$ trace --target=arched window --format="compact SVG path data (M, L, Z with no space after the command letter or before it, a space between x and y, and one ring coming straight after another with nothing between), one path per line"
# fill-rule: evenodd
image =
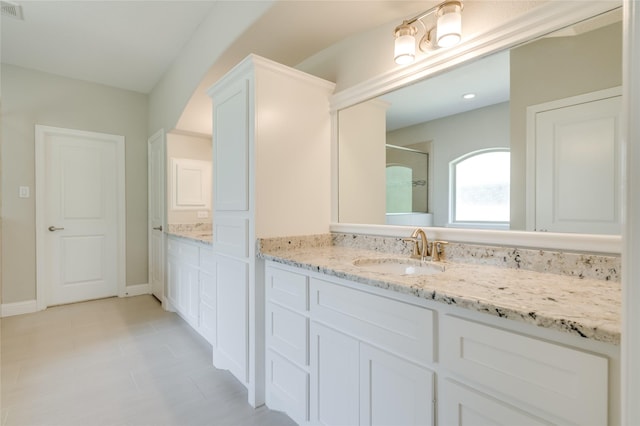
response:
M508 228L510 217L510 151L504 147L471 152L450 162L450 225L459 226L471 225L475 227L482 226L489 228Z

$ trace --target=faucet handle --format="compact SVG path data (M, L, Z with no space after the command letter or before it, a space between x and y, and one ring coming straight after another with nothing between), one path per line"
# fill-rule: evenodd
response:
M406 237L408 238L403 238L403 241L408 242L412 242L413 244L412 254L411 257L414 258L420 258L421 254L421 251L419 246L419 242L420 240L416 237Z
M442 260L443 251L443 246L448 244L448 242L446 241L442 241L436 240L431 243L431 257L432 261L438 261Z

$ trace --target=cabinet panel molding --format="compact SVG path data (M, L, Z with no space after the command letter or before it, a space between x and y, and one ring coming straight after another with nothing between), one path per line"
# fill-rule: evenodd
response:
M440 401L439 406L439 424L446 425L471 426L486 425L549 426L554 424L524 411L504 403L494 398L448 379L439 382Z
M381 425L433 425L435 400L434 389L434 376L433 372L425 368L368 345L360 343L360 425L370 426Z
M434 361L434 314L432 310L351 289L312 277L310 283L311 293L310 310L314 319L335 327L358 338L423 365L428 365Z
M214 251L241 258L247 258L249 255L249 220L245 217L239 216L217 215L214 221L213 241Z
M305 371L278 354L272 351L267 351L266 357L267 359L267 386L266 401L268 406L272 409L286 412L290 417L300 424L306 423L309 419L309 374Z
M591 354L463 319L450 315L444 315L441 320L440 346L441 362L445 367L468 379L522 402L536 407L555 416L580 424L607 424L608 359Z

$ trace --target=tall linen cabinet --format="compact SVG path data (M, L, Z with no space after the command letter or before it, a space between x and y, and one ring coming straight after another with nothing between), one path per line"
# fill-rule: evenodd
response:
M213 341L213 364L218 368L227 369L247 387L249 403L255 407L264 403L265 357L264 266L256 257L256 238L329 233L330 214L331 126L328 100L334 89L334 84L255 55L250 55L231 70L207 91L213 102L213 253L216 308Z

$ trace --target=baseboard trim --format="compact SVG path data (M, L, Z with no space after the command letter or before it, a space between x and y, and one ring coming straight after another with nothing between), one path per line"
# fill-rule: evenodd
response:
M28 300L26 301L16 302L12 303L8 303L0 305L0 317L6 317L37 312L37 300Z
M129 297L143 295L147 294L151 294L151 287L149 283L145 284L139 284L127 286L125 287L123 297Z

